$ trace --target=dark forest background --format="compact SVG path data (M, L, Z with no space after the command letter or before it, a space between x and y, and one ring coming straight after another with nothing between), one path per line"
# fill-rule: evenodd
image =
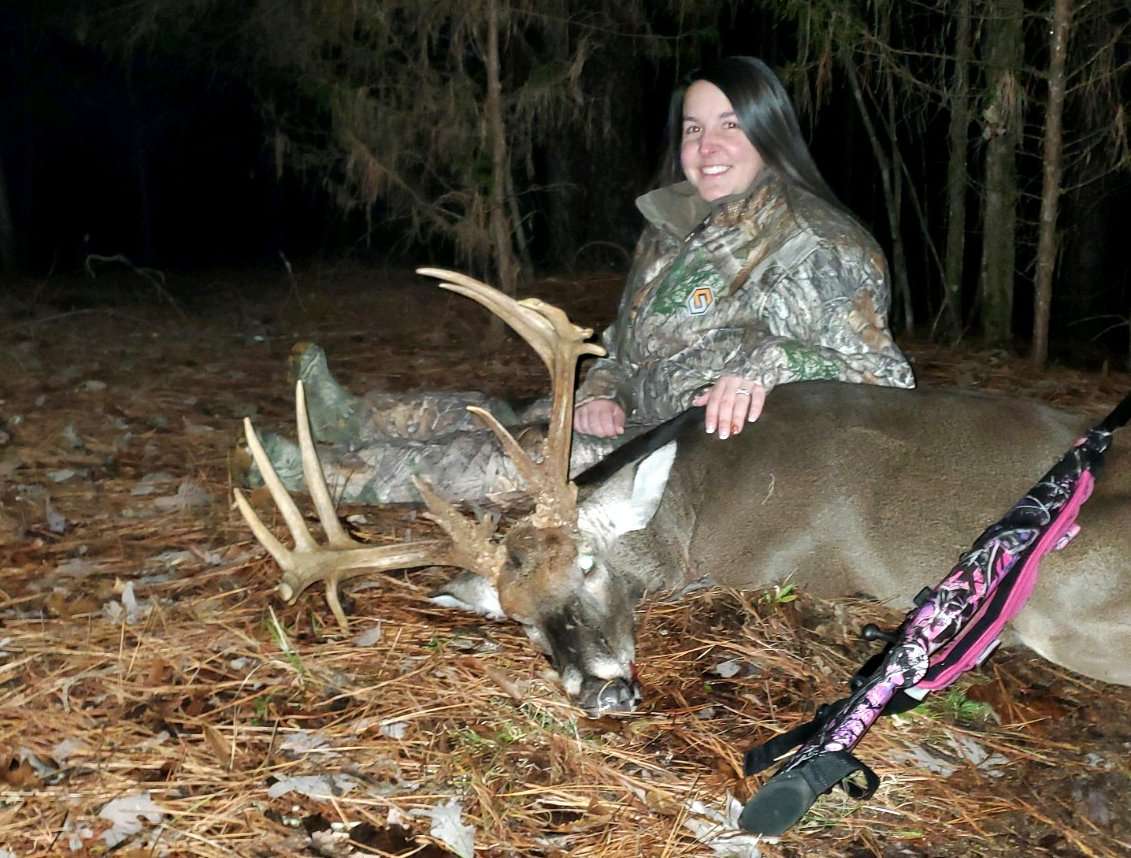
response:
M78 0L67 2L0 3L0 271L14 278L71 274L106 256L169 275L163 287L177 294L177 274L223 267L300 265L344 258L409 267L423 260L462 266L513 291L537 273L626 269L640 223L632 200L652 185L663 153L668 93L694 68L722 54L760 55L779 71L794 97L819 165L842 200L877 233L892 263L895 329L950 341L969 338L1029 351L1037 364L1066 351L1130 359L1131 269L1126 260L1131 167L1131 0L756 0L385 0Z

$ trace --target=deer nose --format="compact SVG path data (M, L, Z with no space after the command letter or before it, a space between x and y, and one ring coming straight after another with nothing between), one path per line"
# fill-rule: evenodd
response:
M617 678L606 680L594 677L590 677L583 682L578 701L579 705L594 717L613 712L633 712L642 698L640 686L636 681Z

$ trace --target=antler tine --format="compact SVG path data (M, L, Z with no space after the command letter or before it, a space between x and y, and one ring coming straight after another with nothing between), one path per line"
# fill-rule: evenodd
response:
M474 406L468 406L467 410L477 416L496 435L504 449L515 464L535 499L536 509L543 511L536 523L540 526L555 524L571 524L577 492L568 481L568 473L564 478L551 467L542 468L534 462L509 431L487 410ZM556 461L547 455L547 461Z
M493 542L494 523L487 518L473 523L448 501L438 495L426 481L414 476L413 481L425 502L429 512L424 515L441 527L452 540L449 563L477 574L493 583L497 580L505 562L505 549L503 545Z
M350 547L359 544L346 534L337 516L312 439L303 383L300 379L296 384L295 396L296 402L297 431L303 466L304 479L329 545L337 547Z
M539 519L545 523L568 523L572 517L576 493L569 483L569 454L572 430L572 411L576 360L583 354L602 355L606 352L601 346L586 342L593 330L573 324L562 310L537 299L516 300L480 281L457 272L432 268L420 268L417 273L443 280L440 286L476 301L507 323L535 350L549 371L552 383L553 397L543 466L538 469L505 429L495 420L478 409L473 409L497 435L527 480L533 484L538 496ZM538 470L545 476L532 476Z
M271 496L283 517L294 541L296 550L302 552L314 551L316 545L304 521L301 513L280 480L255 431L249 418L244 418L244 431L248 447Z
M552 347L552 327L548 320L541 316L522 311L522 303L481 281L458 272L434 268L419 268L416 273L441 280L440 288L460 294L479 303L514 329L536 352L551 372L554 355ZM592 335L592 330L578 329L584 333L583 339Z
M601 356L607 353L601 346L583 341L591 335L590 330L572 324L565 313L559 308L536 299L528 299L524 304L537 312L549 322L555 335L553 363L547 365L551 375L552 399L544 458L560 485L568 488L568 496L561 502L572 511L576 498L576 489L569 480L570 449L572 440L573 408L577 359L586 354Z
M376 571L452 563L452 547L447 539L422 541L407 545L367 546L357 542L347 535L337 518L311 436L302 382L296 386L296 411L304 475L328 541L326 546L319 546L312 537L298 508L277 475L250 421L245 418L244 427L249 449L295 543L294 550L285 547L262 522L241 491L234 491L236 505L257 539L277 562L285 574L275 590L286 604L293 604L308 587L319 581L324 581L326 599L343 633L348 635L348 622L337 595L340 581Z
M291 552L280 543L262 522L249 503L240 489L236 488L234 494L236 504L242 516L252 531L257 540L269 553L284 572L290 568L290 558Z

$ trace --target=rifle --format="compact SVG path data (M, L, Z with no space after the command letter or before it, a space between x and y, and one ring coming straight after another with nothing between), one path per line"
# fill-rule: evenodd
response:
M870 798L880 782L876 774L850 752L882 714L898 714L917 706L929 693L947 688L963 673L979 665L996 648L1003 626L1022 609L1036 583L1040 559L1050 551L1064 548L1080 531L1075 519L1091 492L1114 432L1131 420L1130 394L1099 424L1085 434L1005 516L985 530L937 587L924 589L915 597L915 606L895 631L887 632L870 624L861 631L866 640L885 640L885 650L869 659L850 681L851 695L820 707L812 720L745 753L745 775L762 771L790 749L800 746L744 807L738 823L745 830L772 836L780 835L802 818L819 796L838 785L854 799Z

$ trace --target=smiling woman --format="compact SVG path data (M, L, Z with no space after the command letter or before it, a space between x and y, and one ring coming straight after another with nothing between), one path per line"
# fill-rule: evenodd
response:
M886 316L890 301L886 263L876 241L839 203L812 160L787 94L776 76L760 59L731 56L693 77L673 95L669 117L670 155L666 166L671 183L640 198L636 204L648 222L640 241L616 322L603 335L609 357L599 360L578 392L575 428L582 433L605 437L621 435L627 425L658 423L693 405L706 405L706 431L726 440L759 417L767 395L776 385L823 378L901 387L913 386L912 370L889 336Z
M704 200L710 201L741 192L750 187L764 165L761 155L747 136L729 99L718 87L706 80L698 80L689 87L683 101L682 134L680 149L680 162L687 179Z

